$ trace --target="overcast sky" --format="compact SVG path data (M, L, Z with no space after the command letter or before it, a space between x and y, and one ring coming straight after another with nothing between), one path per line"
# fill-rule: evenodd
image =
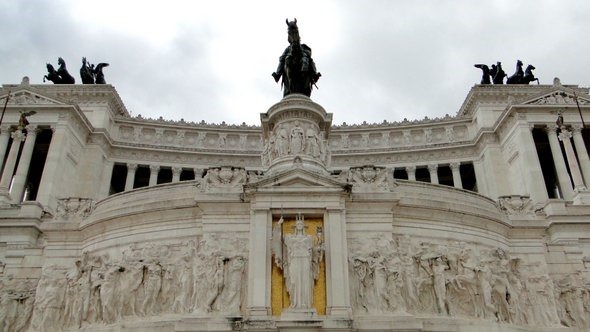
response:
M554 77L559 77L563 84L590 85L590 1L511 1L360 1L184 1L168 0L164 1L0 0L0 84L20 83L22 76L29 76L32 84L41 84L47 61L57 67L57 57L63 57L71 74L81 83L79 72L83 55L92 63L107 62L111 64L104 71L107 82L115 87L132 115L175 120L260 124L260 115L283 97L279 86L271 76L284 49L288 45L286 19L297 18L302 41L312 48L314 61L323 76L318 83L319 89L312 92L312 99L334 114L334 124L391 121L431 118L456 114L470 88L481 80L481 71L472 66L476 63L491 64L501 60L508 75L513 75L517 58L536 67L535 74L543 84L551 84Z

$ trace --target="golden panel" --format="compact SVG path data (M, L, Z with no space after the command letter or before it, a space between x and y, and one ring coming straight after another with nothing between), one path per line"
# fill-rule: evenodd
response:
M288 308L290 302L284 279L283 272L274 263L274 258L272 263L271 286L271 303L272 315L277 316L281 315L284 308ZM326 286L325 263L325 256L320 265L319 278L314 282L313 297L313 306L319 315L325 315L326 311ZM305 218L305 233L311 235L316 235L319 227L323 229L323 222L322 218L317 218L309 219ZM292 234L295 230L295 218L289 219L285 218L282 227L283 234ZM273 228L278 221L278 218L273 220Z

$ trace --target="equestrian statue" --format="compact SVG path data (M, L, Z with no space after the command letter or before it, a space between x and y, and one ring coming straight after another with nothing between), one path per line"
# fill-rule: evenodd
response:
M288 27L288 41L290 45L287 47L279 59L279 64L276 71L272 75L277 83L282 77L281 83L283 90L283 97L292 94L303 94L309 97L313 87L322 75L316 71L316 67L311 55L312 53L311 48L304 44L300 43L299 31L297 25L297 20L290 21L286 18L286 23Z

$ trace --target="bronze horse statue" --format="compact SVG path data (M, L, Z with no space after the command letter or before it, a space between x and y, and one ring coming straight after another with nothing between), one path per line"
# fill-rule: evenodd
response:
M74 84L75 80L73 76L70 75L66 68L66 64L63 58L59 57L58 60L59 67L57 72L51 64L47 63L48 74L43 77L43 83L46 79L51 81L55 84Z
M517 60L516 68L516 72L511 76L507 78L506 84L521 84L523 83L524 73L522 68L523 64L521 60Z
M86 57L82 57L82 66L80 69L80 73L81 79L83 84L94 84L94 68L87 62Z
M296 19L290 22L286 18L286 23L288 27L288 41L290 45L287 47L279 59L279 64L277 70L272 75L276 82L283 77L281 82L284 96L295 93L299 94L303 94L309 97L313 87L322 75L316 71L315 64L311 56L311 48L304 44L300 44L300 38Z
M85 56L82 59L82 66L80 70L80 74L83 84L107 84L104 77L103 68L110 65L107 63L99 63L95 68L94 64L89 64Z
M54 68L50 63L47 63L46 65L48 72L48 74L43 77L43 82L46 82L46 80L52 81L55 84L60 84L62 83L62 79Z
M539 82L539 79L534 77L534 75L532 71L536 69L533 65L528 65L524 72L524 75L522 84L528 84L533 81L537 81L537 84L541 84Z

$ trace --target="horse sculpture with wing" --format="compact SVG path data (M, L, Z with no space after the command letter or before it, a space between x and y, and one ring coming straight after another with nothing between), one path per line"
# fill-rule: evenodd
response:
M315 64L311 56L311 48L304 44L300 44L300 38L296 19L290 22L286 18L286 23L288 27L288 40L290 45L287 47L279 59L279 64L277 70L272 75L277 83L282 78L283 95L286 96L294 93L303 94L309 97L311 94L312 88L319 79L321 75L316 69Z

